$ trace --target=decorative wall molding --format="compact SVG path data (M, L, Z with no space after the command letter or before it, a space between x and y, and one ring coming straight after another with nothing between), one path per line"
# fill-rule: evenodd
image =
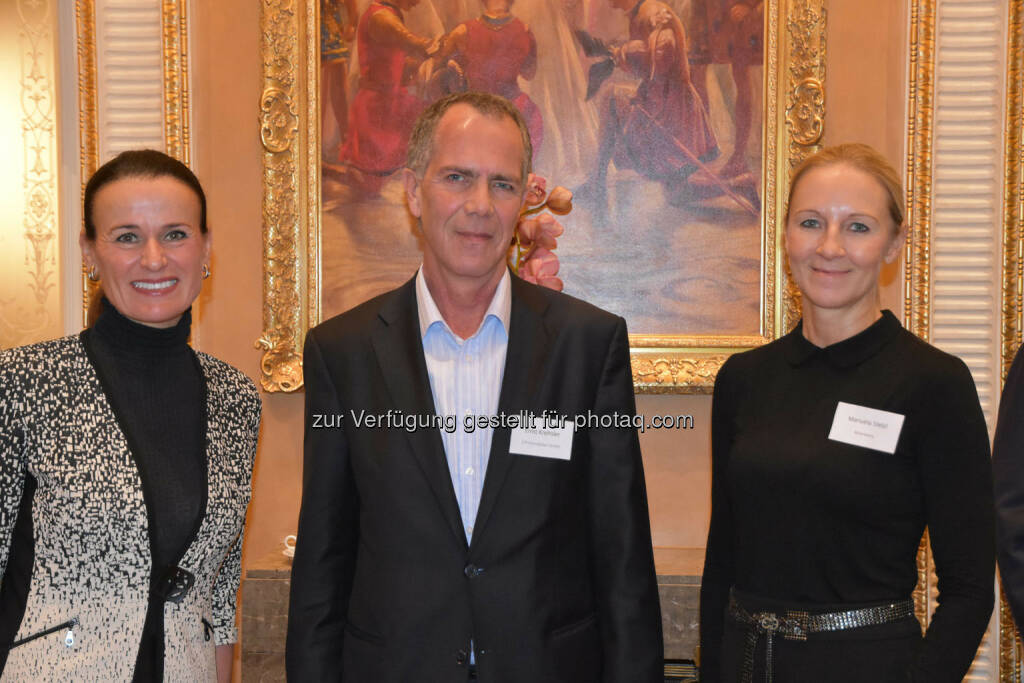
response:
M1024 207L1024 8L1019 1L1009 2L1007 27L1005 121L1004 138L1004 174L1002 214L1003 237L1002 254L1002 294L1001 299L1002 339L999 374L1001 380L1005 379L1017 350L1021 344L1024 327L1024 306L1021 301L1024 287ZM1024 649L1004 592L1000 590L998 605L999 637L999 661L1000 679L1002 683L1021 683L1024 664Z
M1000 187L1004 105L1003 74L1005 0L919 0L911 4L911 35L907 162L908 219L911 231L906 248L904 310L907 328L942 349L963 359L972 372L991 431L994 426L1001 363L1000 318L995 302L999 300L1003 267L998 255L1003 242L998 217L1005 201ZM937 589L932 557L924 541L919 556L919 585L914 597L923 626L927 625L936 605ZM966 680L994 681L1001 675L995 631L989 630Z
M906 181L908 237L905 249L904 323L907 329L927 341L930 337L929 322L928 277L930 269L931 190L932 176L932 134L935 48L935 0L915 0L911 2L909 58L907 173Z
M913 0L911 4L910 24L907 125L906 195L908 235L904 255L904 326L922 339L929 340L929 319L928 293L930 262L932 132L934 80L934 62L935 0ZM935 580L926 531L917 556L918 582L913 595L916 615L925 630L930 620L929 597L934 591Z
M297 391L302 385L301 340L309 323L308 300L303 302L302 291L319 288L307 284L310 269L303 258L305 239L313 239L318 230L304 230L300 217L304 198L300 191L300 154L319 158L315 152L303 152L300 124L308 134L308 119L299 119L300 103L303 93L297 82L311 78L307 68L301 72L299 6L306 4L279 0L264 0L261 6L262 46L264 89L260 99L261 140L264 150L263 236L264 240L264 333L255 346L264 350L261 362L263 388L268 391ZM317 173L307 177L306 182L319 188ZM316 72L312 71L312 82L316 83Z
M80 175L82 187L80 196L84 195L85 184L98 167L98 134L97 109L95 19L95 0L76 0L76 18L78 54L78 72ZM84 264L80 264L80 277L82 297L82 324L85 325L89 302L95 290L95 284L88 279Z
M970 366L990 429L994 427L999 390L1001 320L997 303L1000 299L1002 266L1000 262L1003 160L1002 138L1005 105L1002 68L1005 52L1003 21L1005 10L1003 0L944 0L939 7L938 18L941 38L937 42L936 58L934 140L934 164L932 169L930 335L933 344L960 357Z
M191 161L190 140L191 107L189 88L188 18L187 13L188 0L162 0L162 16L163 101L164 152L188 165Z
M930 334L932 344L961 358L971 370L991 433L994 429L1000 385L1001 349L1001 318L998 303L1001 297L1001 232L1004 114L1005 110L1004 77L1006 0L942 0L937 10L931 213ZM997 631L994 627L986 634L966 681L995 681L999 674Z
M97 88L97 121L99 160L101 164L124 150L142 147L160 149L164 147L164 61L162 51L163 29L161 0L95 0Z
M57 336L63 331L61 315L59 217L57 98L57 60L56 3L52 0L16 0L9 9L17 17L9 30L17 32L17 42L5 48L16 53L18 65L18 89L21 172L21 208L20 235L24 248L24 269L18 268L4 274L15 286L0 299L0 346L17 346ZM5 229L14 232L18 229L11 225ZM13 186L9 191L18 192Z
M787 31L789 40L788 97L786 125L790 135L789 146L789 166L785 171L778 192L778 213L771 218L781 227L789 188L789 173L808 156L820 149L825 127L825 86L827 54L826 31L826 10L822 3L799 2L787 20ZM800 293L792 279L781 242L778 251L779 267L783 272L780 300L781 308L782 334L792 328L801 317Z

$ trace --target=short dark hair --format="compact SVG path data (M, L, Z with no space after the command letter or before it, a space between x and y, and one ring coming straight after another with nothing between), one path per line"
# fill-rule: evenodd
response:
M87 183L84 191L83 214L85 235L88 240L92 241L96 240L96 229L92 214L96 195L101 188L115 181L127 178L144 178L173 177L188 186L197 196L200 206L200 231L204 234L208 232L206 201L205 193L197 177L184 163L159 151L150 149L124 151L119 154L96 170Z
M532 156L533 150L528 127L522 114L512 102L500 96L480 91L466 91L451 94L434 102L416 119L410 138L407 157L407 167L411 169L418 175L422 175L428 164L433 152L433 143L439 121L450 108L461 103L465 103L484 115L497 118L508 117L517 125L522 140L524 155L522 167L522 179L524 183L532 169Z

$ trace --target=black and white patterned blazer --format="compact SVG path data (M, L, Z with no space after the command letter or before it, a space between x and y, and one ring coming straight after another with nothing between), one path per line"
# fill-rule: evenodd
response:
M11 648L3 673L3 681L129 681L132 677L148 603L151 567L146 511L139 472L123 434L78 335L0 352L0 577L7 571L23 488L34 477L37 486L30 509L34 551L26 608L14 642L57 627L53 632ZM215 646L236 641L235 600L240 578L242 537L262 403L252 382L238 370L206 354L197 353L206 382L208 419L207 436L208 501L200 529L178 565L195 575L195 584L180 604L165 602L165 681L207 681L216 679Z

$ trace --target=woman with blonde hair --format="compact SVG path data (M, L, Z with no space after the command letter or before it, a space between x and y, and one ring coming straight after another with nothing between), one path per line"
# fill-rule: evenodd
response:
M701 593L701 681L861 682L866 681L961 681L987 626L993 603L994 550L992 496L987 429L970 372L961 360L934 348L903 329L892 312L881 310L878 281L883 265L897 261L906 233L899 176L883 157L866 145L847 144L825 149L805 161L794 173L786 216L785 243L792 275L802 294L803 318L793 331L771 344L729 358L717 376L712 411L712 513ZM939 604L923 638L911 598L917 579L916 554L927 526L938 576Z

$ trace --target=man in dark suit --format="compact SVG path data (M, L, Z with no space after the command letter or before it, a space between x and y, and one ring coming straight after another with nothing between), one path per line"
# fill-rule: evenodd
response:
M507 272L506 255L523 202L532 152L522 115L504 99L480 93L461 93L436 102L416 121L405 176L408 206L421 225L424 265L412 281L311 329L305 344L306 425L303 496L292 575L287 654L290 681L506 683L650 683L662 680L662 635L643 473L636 429L620 425L635 414L625 321L579 300L523 282ZM543 420L544 412L569 419L565 430ZM524 412L536 415L536 424L513 424Z

